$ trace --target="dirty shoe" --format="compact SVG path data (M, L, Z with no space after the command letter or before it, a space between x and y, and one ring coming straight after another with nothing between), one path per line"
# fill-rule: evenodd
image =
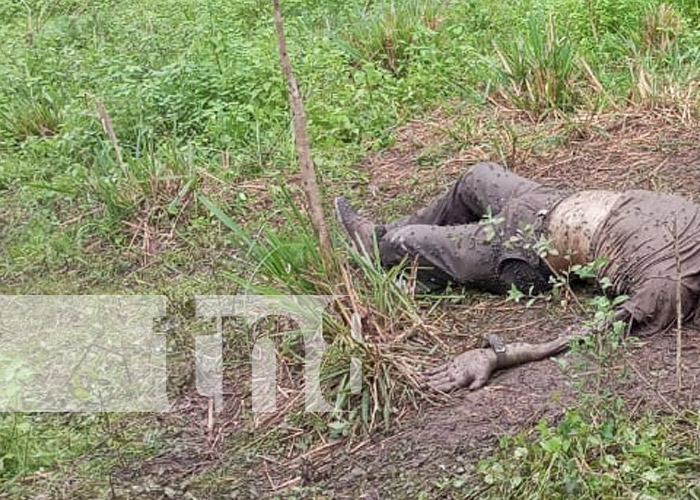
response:
M349 203L344 197L337 197L334 202L336 214L339 221L356 250L360 253L370 256L374 253L374 241L376 233L376 225L368 218L359 214Z

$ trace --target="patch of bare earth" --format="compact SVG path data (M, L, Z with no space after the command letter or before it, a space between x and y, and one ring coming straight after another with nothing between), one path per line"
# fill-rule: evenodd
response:
M623 189L635 188L672 192L698 198L700 190L700 132L695 122L672 110L631 109L625 112L550 121L539 124L532 123L516 112L493 108L471 119L466 132L450 133L460 122L459 116L450 116L441 111L425 119L412 121L397 130L395 146L368 157L359 167L368 171L370 182L366 193L368 206L373 213L381 214L380 205L394 197L418 189L419 199L436 194L453 182L468 167L480 161L494 161L505 164L518 174L554 185L580 188ZM441 146L443 150L456 149L455 153L442 158L439 164L428 168L421 164L421 159Z

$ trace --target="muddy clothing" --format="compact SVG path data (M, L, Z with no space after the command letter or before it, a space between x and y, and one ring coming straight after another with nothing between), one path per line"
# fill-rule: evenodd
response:
M550 248L556 250L548 252L546 259L551 268L560 273L568 271L572 265L585 265L592 262L593 239L622 194L610 191L597 190L595 191L581 191L565 198L553 208L547 216L546 230Z
M630 299L621 306L631 314L635 321L642 324L641 334L652 333L671 326L676 320L677 264L680 268L682 317L688 320L694 313L697 319L698 298L700 294L700 206L682 197L637 190L623 193L594 237L591 258L605 257L609 263L600 270L600 276L606 276L612 280L614 293L630 295Z
M443 287L450 281L503 294L514 284L522 290L538 293L548 289L549 270L533 249L525 249L520 245L507 243L518 236L518 230L541 231L545 213L569 193L517 176L494 163L482 163L475 166L462 176L447 194L409 217L383 227L378 231L380 236L379 246L381 259L385 265L396 265L406 257L418 259L419 279L431 287Z
M571 265L606 258L607 264L599 271L599 278L606 276L613 282L613 293L629 295L630 299L621 306L642 327L638 333L652 333L672 325L676 318L676 285L677 281L675 239L676 233L682 280L681 293L682 314L686 319L697 310L700 293L700 206L680 197L643 191L616 193L605 191L570 192L547 187L516 175L495 164L477 164L461 178L445 196L409 217L378 229L380 256L385 265L395 265L407 257L418 260L420 280L435 287L445 286L450 281L503 294L514 284L521 290L537 293L548 288L549 265L558 272ZM533 242L545 236L558 255L548 257L548 265L541 260Z

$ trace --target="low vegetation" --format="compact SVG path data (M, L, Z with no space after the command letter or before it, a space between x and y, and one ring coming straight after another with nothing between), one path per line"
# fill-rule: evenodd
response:
M195 294L344 294L326 319L329 350L323 366L324 394L347 412L320 416L302 412L300 393L302 336L275 336L280 365L288 375L283 409L265 422L256 421L245 404L240 417L265 435L258 439L239 429L220 452L243 458L254 446L274 451L281 421L289 433L302 432L295 453L340 437L353 444L379 432L389 432L409 412L437 399L419 386L419 370L451 348L441 342L436 325L440 304L466 301L469 293L459 290L428 298L416 291L410 264L385 274L378 265L353 253L334 235L342 255L334 272L321 266L318 248L302 209L286 90L279 69L270 1L121 0L0 0L0 76L0 292L7 294L149 293L166 295L175 326L167 337L172 399L190 397L194 337L210 328L194 317L192 298ZM512 2L399 0L328 2L313 0L283 0L289 48L307 109L314 156L326 199L368 182L366 170L355 167L366 154L393 145L396 126L438 108L456 150L477 144L484 110L503 110L535 123L584 117L633 105L649 110L676 108L684 119L693 120L700 105L700 8L695 0L516 0ZM605 399L586 412L573 410L557 425L542 423L533 430L503 440L501 449L468 477L447 478L438 489L459 499L480 490L495 498L581 496L585 498L662 497L697 495L697 414L631 420ZM174 446L148 416L0 415L0 497L21 498L42 494L70 498L114 497L114 474ZM227 374L248 373L250 338L229 332L226 338ZM494 157L508 163L518 151L512 131L504 130L502 140L491 148ZM350 393L352 358L362 366L363 392ZM216 472L199 471L202 492L219 479ZM439 169L442 151L420 161ZM352 337L352 321L361 321L364 339ZM295 328L277 323L264 326L279 334ZM408 191L391 202L410 206L413 199ZM75 473L82 479L79 486L69 480Z

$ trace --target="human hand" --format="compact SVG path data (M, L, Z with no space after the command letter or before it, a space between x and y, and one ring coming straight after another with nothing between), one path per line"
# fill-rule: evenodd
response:
M491 349L472 349L459 355L447 363L425 371L424 373L426 384L435 390L446 392L467 386L469 390L475 390L484 386L497 366L497 354Z

